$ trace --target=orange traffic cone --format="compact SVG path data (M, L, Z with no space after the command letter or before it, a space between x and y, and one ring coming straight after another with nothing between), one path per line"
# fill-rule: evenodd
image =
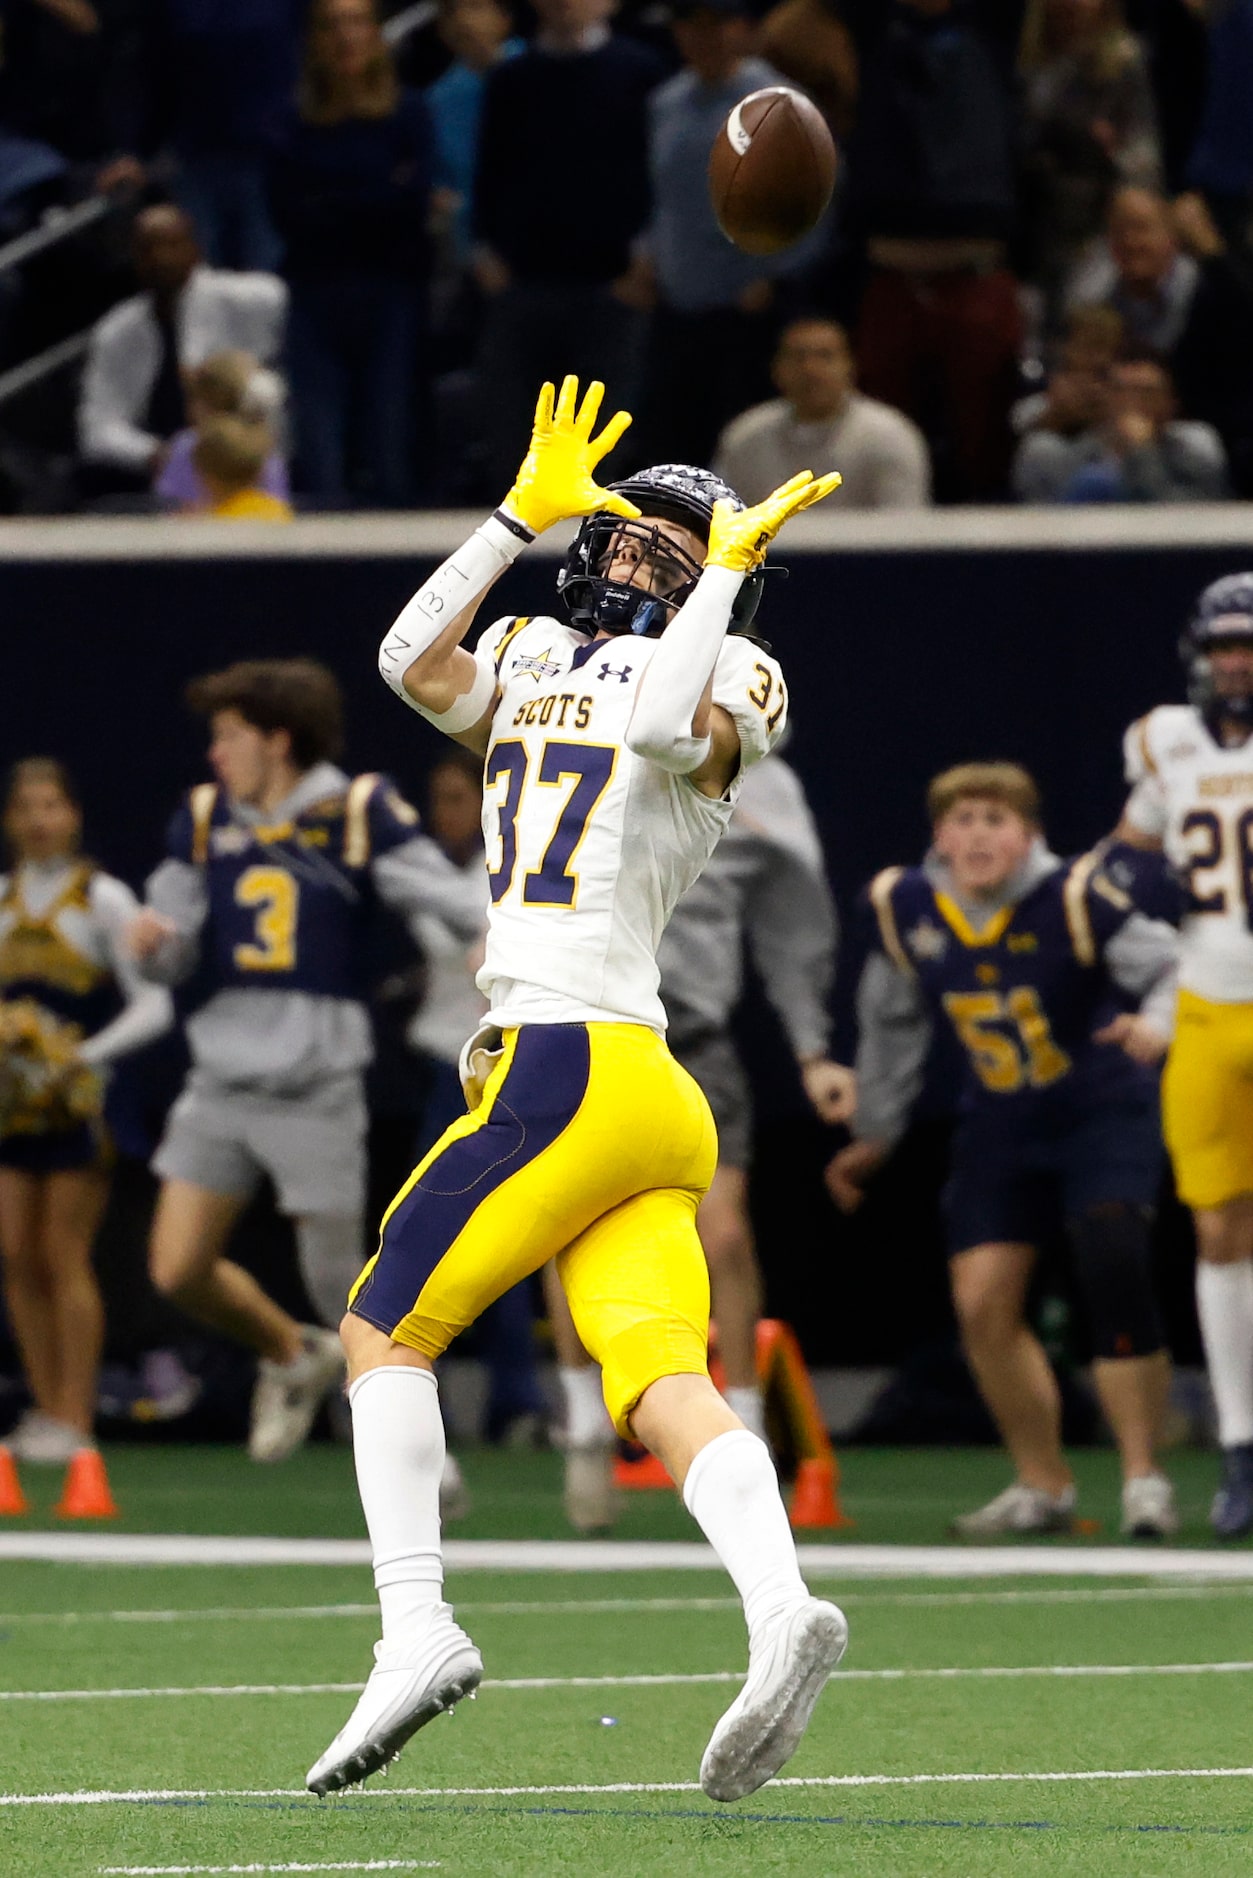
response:
M74 1453L67 1467L61 1499L54 1510L59 1517L77 1519L107 1518L118 1516L119 1509L112 1496L103 1458L97 1449L85 1446Z
M0 1516L23 1516L31 1510L21 1487L15 1460L11 1450L6 1446L0 1445Z
M790 1522L793 1528L827 1528L838 1527L849 1523L838 1508L835 1493L835 1469L833 1460L825 1458L802 1459L798 1464L790 1512Z
M673 1489L674 1483L661 1461L647 1450L643 1450L638 1458L617 1457L614 1464L614 1485L620 1488L633 1489Z

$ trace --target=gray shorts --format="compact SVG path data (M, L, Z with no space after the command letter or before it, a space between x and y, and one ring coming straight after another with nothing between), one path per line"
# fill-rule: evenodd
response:
M734 1044L726 1034L714 1034L695 1041L690 1046L672 1049L676 1059L698 1084L708 1100L717 1128L720 1165L745 1171L751 1167L753 1113L748 1078Z
M274 1185L280 1213L293 1217L309 1214L360 1217L365 1207L367 1113L360 1076L338 1077L297 1098L243 1092L204 1082L193 1076L172 1109L151 1167L161 1178L181 1180L247 1201L267 1175Z

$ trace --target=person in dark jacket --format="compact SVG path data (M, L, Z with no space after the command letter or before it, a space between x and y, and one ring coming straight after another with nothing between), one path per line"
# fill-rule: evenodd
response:
M286 118L296 81L307 0L213 0L165 0L154 12L150 57L153 124L149 133L158 145L166 144L175 162L174 181L178 200L196 222L210 265L232 269L277 271L282 251L268 201L266 176L269 157Z
M1253 264L1239 247L1229 247L1200 193L1189 193L1171 202L1156 192L1128 187L1117 192L1111 201L1104 245L1073 277L1071 299L1073 306L1104 305L1119 313L1132 343L1155 351L1170 366L1183 416L1212 426L1223 440L1235 494L1246 497L1253 492L1253 351L1248 340L1253 324Z
M610 0L534 0L540 29L529 49L489 72L484 97L474 201L477 282L489 298L481 371L490 394L492 476L510 477L517 435L526 431L535 384L564 374L613 383L616 396L630 409L638 382L650 282L634 249L650 214L646 101L665 69L652 49L609 32Z
M312 10L298 110L273 168L272 191L275 219L286 244L285 270L291 292L289 363L296 427L297 487L321 506L408 506L415 499L415 426L418 360L423 332L428 268L427 221L432 165L432 139L427 105L421 95L400 86L371 0L317 0Z
M850 219L870 263L856 342L864 391L912 416L936 440L939 493L956 500L997 500L1005 494L1010 452L1009 408L1014 399L1022 324L1016 280L1007 263L1017 207L1014 58L1023 9L1019 0L893 0L863 13L861 101L848 159Z

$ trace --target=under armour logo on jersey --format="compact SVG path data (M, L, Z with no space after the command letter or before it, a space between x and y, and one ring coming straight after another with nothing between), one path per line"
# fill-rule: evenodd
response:
M602 680L612 676L618 678L620 682L626 683L633 668L628 665L620 670L613 668L606 660L599 669L598 677Z

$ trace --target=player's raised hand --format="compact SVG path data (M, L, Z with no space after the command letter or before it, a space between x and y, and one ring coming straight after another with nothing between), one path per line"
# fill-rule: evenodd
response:
M836 471L815 479L810 471L803 471L778 488L760 503L737 511L727 499L715 502L705 565L722 567L746 574L763 561L768 547L788 519L823 499L841 485L842 478Z
M530 448L503 506L536 535L560 520L606 511L628 518L638 517L640 510L628 501L599 487L593 472L624 434L633 419L624 410L616 413L595 438L592 434L605 391L601 381L591 382L579 404L578 378L570 374L563 379L559 395L550 382L543 385L537 404Z
M1169 1039L1149 1018L1137 1013L1122 1013L1093 1034L1096 1042L1113 1044L1120 1048L1135 1062L1146 1067L1151 1067L1161 1060L1169 1047Z

